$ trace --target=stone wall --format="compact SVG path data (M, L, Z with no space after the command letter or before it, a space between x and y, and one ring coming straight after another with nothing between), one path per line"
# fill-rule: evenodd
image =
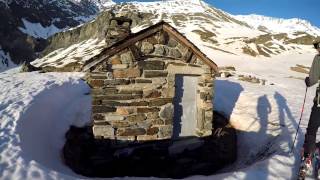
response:
M196 136L206 136L211 134L213 113L212 101L213 97L213 81L214 77L213 70L194 55L191 50L178 42L178 41L166 33L161 31L141 41L137 42L133 45L93 67L88 74L87 79L88 84L92 87L92 109L93 131L96 138L102 138L113 139L123 141L141 141L163 139L171 139L173 128L173 115L174 113L173 100L175 96L175 74L181 74L198 76L197 99L197 131Z

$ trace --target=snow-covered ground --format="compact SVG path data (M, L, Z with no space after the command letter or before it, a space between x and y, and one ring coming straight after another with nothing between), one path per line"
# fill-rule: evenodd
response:
M28 73L19 73L17 68L0 73L0 78L0 179L72 179L78 176L63 164L60 156L62 148L64 144L64 135L70 125L83 126L90 118L91 97L84 94L89 92L90 88L80 78L84 75L81 73L50 73L40 74L36 72Z
M247 74L266 79L266 86L255 84L238 80L237 76L229 78L217 78L215 85L215 109L222 112L230 117L232 125L238 129L238 159L236 163L222 170L220 174L208 177L204 176L194 176L186 179L290 179L296 176L299 158L299 150L302 146L304 133L310 113L315 87L309 89L307 96L306 104L301 126L303 130L298 133L294 154L289 153L298 123L305 91L303 78L307 75L291 71L289 67L297 64L310 65L314 54L296 54L292 53L270 59L248 60L237 59L230 55L216 54L218 65L232 65L236 67L236 75ZM64 134L71 124L82 125L88 122L90 118L90 96L84 94L90 89L80 78L84 75L80 73L18 73L18 68L0 73L0 80L0 145L0 179L59 179L80 178L61 162L60 151L64 142Z

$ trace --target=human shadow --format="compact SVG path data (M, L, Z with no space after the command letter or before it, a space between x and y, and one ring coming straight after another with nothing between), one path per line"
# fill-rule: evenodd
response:
M275 153L289 157L290 157L290 149L293 143L292 136L292 132L288 131L290 126L296 127L298 126L295 119L292 114L287 102L286 98L278 92L275 92L273 96L276 101L278 110L278 115L279 123L274 122L270 122L268 115L271 111L271 106L265 95L258 99L258 104L257 109L261 127L257 135L261 136L262 135L268 138L265 142L260 151L256 155L257 157L261 156L264 159L271 155ZM268 134L268 125L271 126L279 128L278 135L275 136L271 134ZM295 178L298 167L293 165L292 170L292 177L290 178ZM264 179L269 177L273 172L268 171L264 173L266 176L260 176L259 179ZM299 164L299 154L295 152L294 165ZM254 174L247 174L245 179L252 179L256 178ZM297 137L298 144L300 144L302 140L301 132L300 131ZM279 161L279 163L284 165L289 166L286 162ZM263 160L259 158L255 160Z
M272 108L266 94L258 98L257 110L260 126L259 133L263 134L267 134L268 121L269 119L268 117L272 110Z
M287 135L287 137L283 137L284 139L284 143L286 143L288 148L287 149L283 149L283 153L288 153L291 151L291 147L293 148L302 146L303 141L303 135L301 131L298 132L296 142L297 140L297 146L292 145L294 144L291 134L293 132L290 132L288 127L293 125L294 129L298 129L298 125L295 119L292 114L287 102L286 98L279 93L280 92L275 92L274 97L276 101L278 106L279 116L279 122L281 129L281 134L283 135ZM298 170L299 167L297 166L299 163L300 159L300 155L299 151L293 151L295 156L294 164L297 165L292 167L292 178L295 178L295 175ZM285 119L287 117L289 121L286 123Z
M264 94L258 98L257 103L256 109L257 113L257 123L259 123L259 130L256 132L242 132L246 135L245 136L250 138L254 137L255 141L259 143L252 149L251 149L249 153L250 155L245 163L246 166L249 166L255 163L266 159L272 155L272 154L276 153L278 144L277 145L278 137L273 135L268 132L268 126L270 122L270 118L269 115L272 111L272 107L270 103L266 94ZM268 179L269 174L270 176L269 167L265 170L260 172L258 177L256 173L247 173L244 179L256 179L258 178L264 180Z
M237 101L242 91L244 90L242 86L238 83L232 82L228 80L215 80L214 100L213 101L215 110L221 113L228 119L230 119L230 117L235 107Z

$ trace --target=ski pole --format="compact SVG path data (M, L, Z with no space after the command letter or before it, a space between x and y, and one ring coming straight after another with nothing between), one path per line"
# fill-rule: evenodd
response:
M298 127L296 131L295 137L292 145L290 153L294 152L293 151L294 146L297 136L300 126L300 124L301 122L304 109L304 105L305 105L306 98L308 87L306 87L306 89L304 99L302 108L300 118L298 125Z

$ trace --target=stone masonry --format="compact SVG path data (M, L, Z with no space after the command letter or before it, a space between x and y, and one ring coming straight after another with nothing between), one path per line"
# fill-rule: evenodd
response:
M197 109L197 127L195 136L206 136L211 135L213 118L213 82L215 74L214 70L200 59L190 48L185 46L182 42L163 30L160 30L152 35L135 42L126 48L106 58L101 62L90 68L90 70L87 74L87 81L92 89L92 109L93 131L95 137L125 141L143 141L165 139L170 139L173 131L173 118L174 110L173 99L175 96L175 75L179 74L198 77L197 95L196 99Z

